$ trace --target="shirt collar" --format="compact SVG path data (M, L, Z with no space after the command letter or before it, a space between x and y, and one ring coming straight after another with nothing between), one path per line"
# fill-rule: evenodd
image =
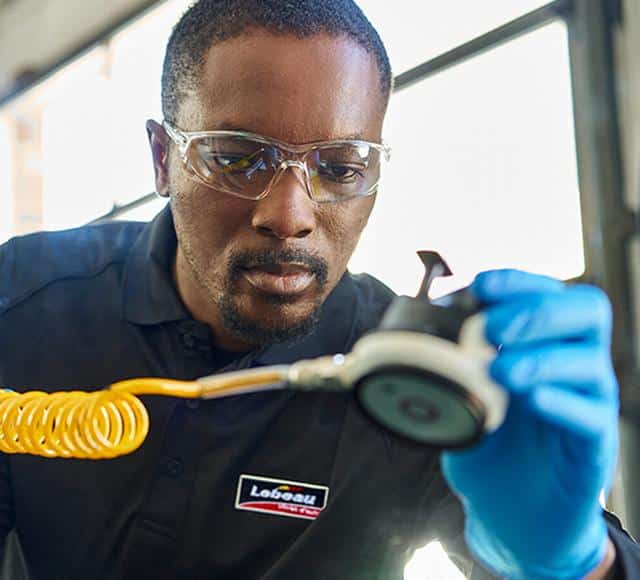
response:
M177 241L170 208L168 204L153 220L145 226L132 248L126 261L123 282L123 318L133 323L149 325L192 318L179 296L172 277L172 268L177 245Z

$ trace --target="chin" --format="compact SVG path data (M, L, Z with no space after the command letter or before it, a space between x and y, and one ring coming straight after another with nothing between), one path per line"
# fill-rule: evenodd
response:
M226 328L238 339L249 343L263 346L269 344L301 339L314 329L318 321L321 305L321 300L316 303L292 304L290 300L284 301L279 298L291 298L285 296L279 297L275 300L270 300L265 306L246 310L233 303L225 305L221 310Z

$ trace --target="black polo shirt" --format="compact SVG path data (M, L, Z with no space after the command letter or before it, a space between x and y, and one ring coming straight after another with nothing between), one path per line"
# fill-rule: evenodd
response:
M110 460L48 459L24 455L0 456L0 537L15 530L31 579L119 578L134 579L216 579L399 580L414 549L437 537L463 569L486 578L468 557L462 538L463 512L441 478L438 455L394 438L364 417L350 394L277 392L255 394L208 401L188 401L167 397L143 397L152 424L144 446L130 455ZM357 338L376 325L393 294L373 277L346 274L324 304L320 323L313 333L297 343L275 345L240 357L214 348L208 326L193 319L179 298L169 273L177 244L170 212L167 208L150 224L116 222L63 232L37 234L15 239L0 248L0 385L18 390L95 390L122 379L145 376L191 379L221 371L282 363L350 350ZM611 523L612 535L630 571L639 559L637 547ZM298 504L292 508L278 501L285 492Z

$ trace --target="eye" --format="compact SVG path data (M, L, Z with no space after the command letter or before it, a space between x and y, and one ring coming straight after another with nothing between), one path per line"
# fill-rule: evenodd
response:
M245 174L248 178L257 171L266 169L266 165L261 151L259 150L249 155L234 153L209 152L204 159L207 164L212 170L232 175Z
M322 177L340 183L346 184L353 183L358 179L363 177L365 166L361 164L349 163L327 162L325 161L318 166L318 174Z

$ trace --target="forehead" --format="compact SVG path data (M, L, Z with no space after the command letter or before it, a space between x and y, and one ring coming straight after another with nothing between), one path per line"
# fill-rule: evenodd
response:
M385 108L380 78L374 57L352 39L319 35L301 39L290 35L275 35L260 30L213 45L206 55L200 85L193 97L185 99L181 110L183 122L190 129L215 129L221 126L240 128L294 143L359 136L364 139L379 140Z

